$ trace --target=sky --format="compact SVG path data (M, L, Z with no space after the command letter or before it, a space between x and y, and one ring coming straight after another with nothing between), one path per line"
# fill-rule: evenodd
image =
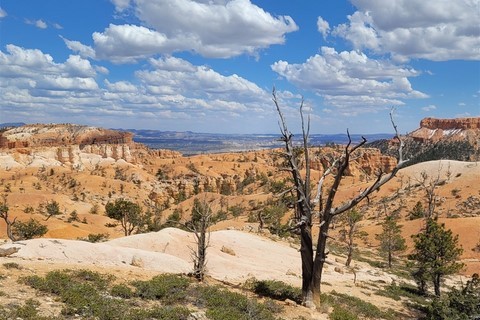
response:
M271 97L273 88L291 131L300 132L299 108L303 100L303 113L310 118L311 133L386 133L393 132L389 114L392 109L400 133L414 131L424 117L447 118L480 116L480 0L353 0L347 1L232 0L0 0L0 122L51 123L74 123L108 128L145 129L215 133L279 133L278 115Z

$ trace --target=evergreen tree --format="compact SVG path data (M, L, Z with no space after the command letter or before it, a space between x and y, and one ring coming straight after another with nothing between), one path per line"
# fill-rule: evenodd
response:
M410 212L409 215L409 219L412 220L421 218L425 217L425 210L421 202L419 200L414 207Z
M406 249L405 239L401 235L401 225L398 225L396 216L390 215L385 220L382 225L382 233L376 236L380 243L380 252L387 256L388 268L391 268L393 260L393 256L396 252L400 252Z
M426 222L426 226L423 232L413 236L414 240L414 252L408 257L415 261L415 269L411 274L416 280L420 290L424 293L426 292L426 285L429 280L433 283L435 295L440 297L440 289L444 276L456 273L463 268L464 264L457 261L464 250L458 246L458 235L454 236L451 230L446 230L444 224L440 224L436 219L429 218Z
M52 202L47 203L46 208L47 213L47 217L46 220L53 216L60 215L61 213L59 203L53 200L52 201Z
M135 228L141 227L144 224L145 220L144 216L142 214L142 209L139 205L128 200L121 198L123 199L117 199L114 203L108 202L105 207L106 215L110 218L120 221L122 227L124 231L125 236L131 235Z
M426 314L426 319L431 320L446 320L475 319L475 315L480 315L480 277L476 272L468 282L459 288L454 288L444 297L440 298L436 297L428 307L427 305Z
M48 232L48 228L44 225L41 224L37 221L31 218L30 220L26 222L18 221L13 227L13 232L15 239L22 240L27 240L43 236Z

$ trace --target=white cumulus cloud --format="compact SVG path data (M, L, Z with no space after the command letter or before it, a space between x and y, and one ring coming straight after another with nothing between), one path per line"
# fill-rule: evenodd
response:
M95 45L96 58L107 59L117 62L132 62L140 58L145 58L158 52L169 51L168 47L167 38L162 34L142 26L128 25L116 25L110 24L108 28L103 32L96 32L92 35Z
M210 132L220 130L246 132L245 123L249 124L248 131L252 128L264 129L263 117L273 113L270 94L251 82L235 74L224 75L204 65L195 65L183 59L168 56L160 59L149 59L149 65L134 73L134 77L129 81L124 80L116 81L105 79L97 84L98 71L104 77L108 76L108 71L105 67L92 65L89 61L78 55L72 55L64 62L55 62L51 56L37 49L26 49L8 44L6 52L0 51L0 105L2 105L2 114L14 119L31 118L37 121L90 123L108 127L117 127L128 118L128 125L134 127L156 127L160 122L163 128L178 130L188 130L190 125L202 130ZM182 119L183 127L179 127L178 120Z
M348 51L338 52L334 49L329 47L321 47L321 53L311 57L301 64L291 64L285 61L276 61L271 68L290 82L303 89L312 91L322 96L327 104L355 113L374 112L380 108L404 104L402 100L409 98L425 98L427 95L412 88L408 78L419 75L419 72L413 69L399 66L385 60L376 60L368 58L365 54L357 51Z
M328 22L321 17L319 16L317 20L317 27L318 31L322 34L323 38L325 39L330 31L330 27Z
M151 0L147 1L139 0L112 0L118 13L128 9L141 21L142 25L111 25L102 32L95 32L93 36L94 44L93 48L83 49L86 54L90 54L90 49L95 51L95 57L99 59L107 59L116 62L131 62L157 54L170 54L174 52L192 51L206 57L215 58L228 58L244 54L256 56L260 50L276 44L283 44L287 33L298 30L298 26L290 16L274 16L247 0L211 1L189 0ZM66 44L70 48L80 53L80 44Z
M384 1L380 0L351 0L358 9L354 14L348 17L350 22L336 26L333 30L332 34L342 37L351 42L356 49L368 49L380 54L389 53L397 60L404 61L413 58L420 58L438 61L457 59L476 60L480 59L480 19L479 0L440 0L436 1L410 0Z

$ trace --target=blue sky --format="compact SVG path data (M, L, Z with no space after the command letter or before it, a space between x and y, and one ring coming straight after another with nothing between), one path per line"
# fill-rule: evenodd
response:
M310 117L312 133L343 133L348 129L354 133L392 132L389 116L390 108L395 107L396 122L401 132L413 131L424 117L450 118L480 116L480 0L391 0L310 1L188 0L1 0L0 5L0 122L53 123L74 123L105 127L224 133L277 133L279 128L271 93L273 85L292 131L299 131L298 110L302 96Z

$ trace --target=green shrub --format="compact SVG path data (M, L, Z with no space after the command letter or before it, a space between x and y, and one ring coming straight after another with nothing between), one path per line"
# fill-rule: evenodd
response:
M12 230L16 238L16 239L25 240L31 239L42 236L47 233L48 229L45 225L40 224L38 221L31 218L31 219L26 222L18 221L13 225Z
M131 310L128 314L121 318L127 320L139 320L143 319L148 320L152 319L173 320L185 320L190 319L189 316L191 312L186 307L178 306L167 306L163 307L154 307L146 310L144 309L135 309Z
M43 317L38 314L38 306L41 304L37 301L32 299L27 299L23 305L12 306L10 310L4 309L0 309L0 319L3 320L19 319L26 320L46 320L53 319L49 317Z
M278 300L284 300L289 299L294 301L298 303L302 303L302 296L301 289L296 288L281 281L271 280L254 280L252 286L253 291L257 294L262 296L267 297Z
M168 274L163 274L152 278L151 280L145 281L135 281L131 283L136 289L136 295L145 299L159 299L166 303L173 303L184 299L186 295L185 289L189 286L190 282L187 278L176 275Z
M8 262L3 264L4 268L9 269L16 269L21 270L22 268L18 263L12 262Z
M374 305L368 302L366 302L356 297L350 296L345 294L337 293L334 291L332 291L332 297L334 301L333 305L335 307L339 306L344 308L345 310L349 310L352 314L366 318L378 319L376 318L384 319L395 319L395 314L392 310L387 311L383 311ZM350 319L349 317L345 319Z
M480 315L480 278L478 274L474 274L470 280L459 288L454 288L445 295L440 298L436 297L426 309L426 319L431 320L448 320L453 319L457 320L477 319Z
M108 240L109 236L109 234L107 233L100 233L96 234L88 234L87 238L78 238L78 240L87 241L93 243L102 242Z
M65 290L72 286L85 283L86 282L93 286L95 289L104 290L107 286L114 278L112 275L103 275L93 271L81 269L82 270L57 270L49 272L44 278L35 275L22 278L21 282L41 291L56 294L60 294Z
M271 311L266 308L263 304L259 303L255 300L249 299L246 296L215 287L199 287L199 303L203 303L207 308L206 314L209 319L216 320L246 320L250 319L261 320L273 320L274 317Z
M134 295L134 293L131 288L124 284L117 284L119 285L114 285L110 290L111 295L117 297L128 299L133 297Z
M358 320L358 317L354 314L348 310L338 305L334 307L333 312L329 315L329 319L334 320Z
M397 285L393 283L377 291L375 294L385 296L397 301L401 300L402 297L407 297L410 301L421 305L425 304L425 296L420 292L416 286L410 285L405 283L401 283Z
M51 271L43 278L36 276L25 277L21 280L26 284L41 291L58 295L60 299L65 305L62 311L63 315L70 316L75 314L79 314L85 316L105 320L121 319L128 309L121 301L116 300L106 297L103 292L109 283L113 280L113 276L107 276L88 270L63 270L61 271Z

